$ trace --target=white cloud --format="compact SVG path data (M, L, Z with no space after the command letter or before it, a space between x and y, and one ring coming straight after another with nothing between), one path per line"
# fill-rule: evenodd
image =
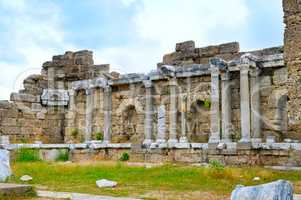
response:
M161 61L163 54L170 52L174 50L175 43L187 40L195 40L198 46L204 46L209 45L210 32L215 31L231 31L240 30L242 26L246 24L248 13L248 9L244 0L184 0L166 0L162 1L156 0L122 0L126 7L137 1L143 4L138 4L137 12L132 19L134 24L136 34L135 37L136 41L131 46L119 46L98 50L95 54L99 61L105 61L112 64L114 69L116 67L122 72L147 72L156 68L156 63Z
M0 25L2 24L5 28L7 39L10 41L5 43L7 51L0 51L0 57L7 57L8 53L16 56L15 60L20 62L9 62L1 61L0 64L1 71L5 73L0 73L0 80L1 88L0 99L9 99L9 93L6 91L16 91L22 87L22 79L31 73L39 73L43 62L50 60L53 55L60 53L67 49L72 49L72 46L64 42L64 38L65 36L62 27L60 26L61 18L61 12L60 8L50 1L31 1L31 5L24 0L0 0L0 8L9 12L9 16L1 16Z

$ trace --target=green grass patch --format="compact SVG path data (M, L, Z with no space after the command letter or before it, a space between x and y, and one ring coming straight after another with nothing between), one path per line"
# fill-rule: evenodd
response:
M76 164L62 164L56 163L34 162L32 163L20 162L13 164L13 171L16 178L9 181L20 183L19 177L25 174L27 174L33 177L31 184L47 186L47 190L71 192L89 193L101 195L122 196L133 196L142 198L145 195L153 192L155 195L157 191L164 192L171 192L177 194L187 194L193 192L208 192L211 194L225 195L228 197L237 184L247 185L255 185L277 180L282 179L291 181L295 187L295 192L301 193L301 172L287 172L271 170L256 167L248 168L233 168L225 167L221 170L217 167L195 167L176 165L167 165L151 168L128 166L120 161L115 164L102 163ZM95 181L100 179L107 179L119 182L115 189L101 189L96 187ZM252 181L255 176L261 177L261 181Z
M39 153L39 150L35 149L23 148L21 148L17 150L16 155L16 161L19 162L34 162L41 161Z
M57 156L56 161L61 162L65 162L69 160L69 152L66 150L60 150L58 157Z

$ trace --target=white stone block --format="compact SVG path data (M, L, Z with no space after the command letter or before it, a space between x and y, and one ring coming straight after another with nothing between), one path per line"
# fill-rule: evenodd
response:
M11 174L10 161L9 151L5 150L2 150L1 148L0 153L0 182L2 182L6 180Z
M117 186L117 182L104 179L96 181L96 185L100 188L112 187L116 187Z

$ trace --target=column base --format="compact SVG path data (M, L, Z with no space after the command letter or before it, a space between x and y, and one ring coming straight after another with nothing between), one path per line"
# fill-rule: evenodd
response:
M220 138L212 137L210 137L208 143L214 143L215 144L220 142Z
M232 143L232 140L230 139L222 139L221 142L226 143Z
M174 147L175 145L176 143L177 145L178 141L177 139L169 139L167 142L169 147Z
M151 139L146 139L143 141L143 145L150 146L153 142L153 140Z
M181 136L179 142L182 143L188 143L188 138L186 136L182 136L182 138Z
M166 143L166 140L164 139L157 139L156 142L157 144L161 144Z
M254 143L262 143L262 138L251 138L251 142Z
M252 145L250 140L248 139L241 139L237 144L237 149L251 149Z

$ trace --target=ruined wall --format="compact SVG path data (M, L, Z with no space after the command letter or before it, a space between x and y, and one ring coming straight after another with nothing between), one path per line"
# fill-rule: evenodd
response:
M285 27L284 44L285 63L286 63L288 70L288 82L287 80L288 91L289 129L289 133L292 137L296 138L300 138L301 134L300 130L301 130L301 75L301 0L283 0L284 16Z
M175 48L175 52L170 53L163 56L163 60L162 63L159 63L158 66L159 67L164 64L167 65L179 66L183 66L193 64L207 64L209 63L209 59L213 57L218 57L228 61L231 60L240 56L240 52L239 43L237 42L227 43L213 46L209 46L201 48L196 48L195 46L195 42L193 41L185 41L187 42L177 43Z
M66 99L51 99L56 97L48 96L50 102L55 103L54 105L47 104L43 104L41 97L46 89L60 89L67 90L72 81L86 79L94 78L100 75L100 74L109 72L109 65L93 65L93 56L92 52L84 50L86 51L72 52L67 52L63 55L53 56L52 61L45 62L43 65L41 74L37 75L32 75L25 79L23 83L24 88L19 91L19 92L11 94L10 101L0 101L0 135L9 135L11 142L28 142L41 141L45 143L64 143L66 120L65 116L68 109L67 103L62 105L60 101L66 101Z

